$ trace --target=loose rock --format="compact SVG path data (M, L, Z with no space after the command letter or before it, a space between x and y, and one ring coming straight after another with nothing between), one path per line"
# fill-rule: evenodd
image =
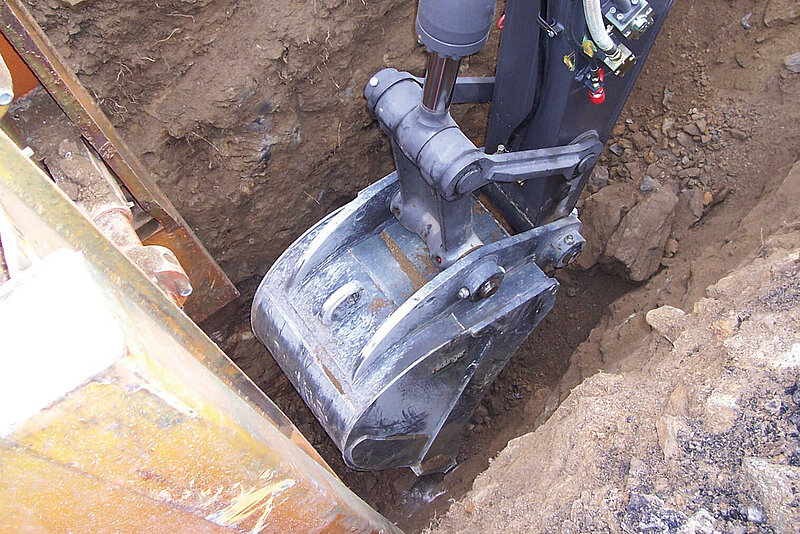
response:
M754 486L758 488L762 498L762 502L766 508L766 514L774 525L782 532L789 532L795 530L800 523L800 508L798 504L800 500L800 467L777 464L762 458L751 458L743 458L742 465L744 472ZM757 507L752 505L747 507L747 517L750 522L763 523L765 519L764 511ZM757 510L750 510L750 508L758 508Z
M649 143L648 137L640 132L636 132L631 137L631 141L633 145L636 150L641 151L645 150Z
M666 415L659 418L656 422L656 429L658 437L658 443L664 455L664 459L668 461L679 456L681 452L678 437L682 430L685 430L685 425L682 418Z
M604 258L600 261L614 270L618 267L631 281L644 281L658 270L666 242L670 235L673 217L678 198L670 189L663 188L647 196L644 201L637 205L625 216L608 242Z
M665 251L668 255L672 256L672 255L676 254L679 248L679 243L675 238L670 238L667 242L665 247Z
M577 296L578 292L577 288L573 287L568 287L566 291L566 292L569 297L573 297Z
M700 119L695 122L695 124L701 134L706 134L708 131L708 123L706 119Z
M800 52L798 52L787 56L784 60L784 64L789 71L796 73L800 73Z
M675 122L673 118L669 117L665 117L662 121L661 130L662 134L666 137L674 137L674 130Z
M672 237L678 240L683 238L687 230L701 218L703 214L703 202L704 192L699 189L686 189L679 194L679 201L675 211L672 233Z
M733 138L737 140L743 141L749 138L748 134L741 130L735 128L731 128L730 133Z
M767 27L776 27L791 23L795 19L800 18L800 4L795 0L769 0L766 6L763 19L764 23Z
M633 493L622 517L622 527L627 532L641 532L664 533L674 532L687 521L687 517L682 513L670 508L658 496L637 493Z
M701 175L701 170L696 167L691 167L682 170L678 172L678 177L682 179L691 178L697 178Z
M719 434L728 431L733 425L741 412L737 396L722 391L716 390L709 396L705 406L704 418L705 424L712 432Z
M667 305L648 311L645 317L646 322L657 332L672 342L676 340L684 329L686 325L686 314L683 310Z
M657 180L649 176L645 176L642 180L639 188L641 192L648 193L660 189L661 185Z
M595 190L599 190L609 185L609 172L608 168L602 165L596 164L590 176L589 180L589 184L590 188L594 188Z
M666 108L671 109L670 101L671 101L674 96L674 92L670 91L669 89L665 87L663 91L662 105Z
M680 527L677 534L716 534L717 530L715 529L716 521L712 514L707 509L701 509L690 517L685 524Z
M692 136L684 132L678 132L677 136L677 140L680 145L686 148L689 148L693 146L693 141Z
M624 215L635 205L637 197L635 186L629 183L614 183L587 198L581 213L581 219L583 223L582 233L587 243L586 247L577 260L579 265L585 269L592 268L604 252L606 244L618 226Z
M702 133L696 123L691 123L683 127L684 132L692 136L698 136Z
M637 159L633 159L625 163L625 168L632 179L636 181L640 181L646 173L646 169L644 165L641 160Z
M750 522L758 524L763 524L766 519L764 511L756 505L752 505L745 506L740 509L740 513Z

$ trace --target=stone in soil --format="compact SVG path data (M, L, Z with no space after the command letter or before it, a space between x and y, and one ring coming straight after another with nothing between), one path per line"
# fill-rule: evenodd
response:
M701 135L701 131L696 123L691 123L683 127L684 132L692 136L697 136Z
M609 185L609 173L608 168L602 165L596 164L591 174L589 179L589 183L590 189L599 190Z
M645 150L649 144L649 140L647 136L640 132L636 132L631 137L631 141L636 150L641 151Z
M768 0L763 17L764 24L768 27L773 27L782 26L790 23L800 17L800 3L796 0Z
M748 139L749 135L745 132L739 129L733 128L731 128L730 131L731 136L735 139L741 141Z
M798 52L787 56L784 60L784 64L789 71L796 73L800 73L800 52Z
M648 175L643 178L639 188L641 192L648 193L660 189L661 185L657 180Z
M587 243L586 247L578 259L578 264L585 269L590 268L595 265L605 249L605 245L618 226L624 215L636 204L637 195L634 184L626 182L617 182L588 197L580 214L583 225L582 233Z
M678 173L678 177L682 179L687 178L697 178L701 175L701 170L696 167L691 167L682 170Z
M679 144L685 148L689 148L693 146L693 140L692 136L682 131L677 133L677 140Z
M762 458L747 457L742 460L742 466L745 474L758 490L766 510L748 511L748 520L758 523L763 523L766 515L781 532L790 532L800 526L800 467L784 465ZM762 521L753 521L760 518ZM753 520L749 518L755 516Z
M675 212L672 231L672 237L678 240L682 239L688 229L702 217L703 213L703 202L704 192L700 189L695 188L693 189L685 189L679 195L679 200Z
M647 311L646 317L646 322L657 332L672 342L676 340L684 329L686 325L686 313L681 309L667 305Z
M628 532L644 532L663 533L674 532L687 521L686 515L668 507L663 500L654 495L633 493L625 510L622 520L622 528Z
M675 208L678 203L678 198L669 188L662 188L648 196L625 216L608 242L604 257L601 261L632 281L640 282L646 280L659 269L666 242L670 235Z

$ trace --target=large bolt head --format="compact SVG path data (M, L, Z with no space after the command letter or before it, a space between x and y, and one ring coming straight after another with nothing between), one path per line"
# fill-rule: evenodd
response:
M492 277L481 284L477 292L477 296L479 300L487 298L493 295L498 291L500 283L499 279L496 277Z

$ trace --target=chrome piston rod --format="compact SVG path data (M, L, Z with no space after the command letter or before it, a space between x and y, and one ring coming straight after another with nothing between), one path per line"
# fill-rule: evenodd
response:
M449 109L456 80L458 75L461 59L454 59L442 57L435 53L430 53L423 87L422 104L425 109L433 113L444 113Z

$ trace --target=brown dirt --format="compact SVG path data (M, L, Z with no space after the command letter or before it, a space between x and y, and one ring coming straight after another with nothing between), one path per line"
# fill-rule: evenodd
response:
M573 267L558 274L565 286L553 311L505 369L479 409L463 443L459 467L446 477L416 480L409 470L361 474L345 469L338 452L249 329L247 313L256 284L285 247L318 219L354 197L356 192L393 168L388 142L367 113L361 91L370 74L388 65L422 74L425 58L413 38L414 3L395 0L312 0L301 2L250 0L160 0L154 3L113 0L93 0L72 11L55 0L29 1L38 20L127 139L157 176L159 183L244 295L239 301L202 326L281 407L354 491L408 531L417 531L468 491L474 478L510 439L537 428L582 380L615 361L649 333L643 314L657 305L670 304L690 311L704 291L760 245L760 227L770 224L769 212L750 222L747 230L734 231L775 177L800 156L800 75L790 75L782 65L783 56L796 51L800 37L797 24L768 28L761 22L766 0L681 0L676 4L609 144L624 148L620 157L607 150L602 163L610 169L612 183L639 184L650 161L660 165L659 179L665 186L706 190L714 199L702 219L683 236L676 254L663 260L664 267L644 286L633 286L595 267L586 272ZM715 139L683 147L673 138L654 134L668 117L681 127L703 113ZM487 107L476 105L457 110L457 118L478 144L484 132ZM495 29L486 50L466 63L464 75L490 74L500 37ZM683 167L703 169L693 183L677 175ZM644 149L633 146L632 136L643 131L650 137ZM745 31L740 21L750 11L752 28Z
M262 277L279 254L312 223L354 197L355 193L393 168L388 144L366 109L362 95L366 79L383 67L395 64L422 75L425 57L413 38L414 3L401 1L309 0L300 2L248 0L165 0L152 3L112 0L85 2L74 11L53 0L29 2L35 15L69 63L155 174L165 191L235 283ZM477 75L488 73L492 53L472 61L467 70Z
M454 504L432 532L667 532L693 533L796 532L800 517L800 270L800 161L787 178L774 180L778 187L747 216L761 219L767 212L783 220L768 230L746 262L710 287L689 313L667 305L647 311L647 336L627 345L571 391L550 418L537 430L512 441L477 480L470 494Z

